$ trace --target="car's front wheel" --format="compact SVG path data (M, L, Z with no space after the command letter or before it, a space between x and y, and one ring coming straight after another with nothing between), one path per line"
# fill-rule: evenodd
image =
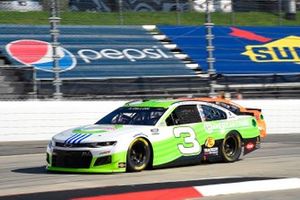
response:
M149 144L147 140L143 138L136 138L130 145L128 149L127 156L127 171L131 172L140 171L144 170L148 165L150 161L151 154L151 150Z
M221 151L223 159L223 161L228 162L233 162L239 159L240 156L242 151L242 145L241 138L239 134L234 132L230 132L232 133L227 134L222 143Z

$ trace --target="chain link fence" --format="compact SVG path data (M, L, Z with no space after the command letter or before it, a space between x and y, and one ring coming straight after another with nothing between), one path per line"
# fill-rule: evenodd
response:
M300 0L209 0L208 7L205 0L59 0L59 5L60 15L62 19L61 24L86 25L133 25L156 24L199 25L203 25L205 18L205 12L208 8L212 13L212 20L217 25L298 25L300 20L296 11L300 9ZM51 0L0 0L0 23L27 24L48 24L48 20Z
M210 10L212 17L212 22L217 25L277 26L294 25L300 25L300 19L297 12L300 7L300 1L292 0L175 0L55 0L59 3L58 10L59 24L66 25L140 25L151 24L174 25L203 25L205 21L205 11ZM144 79L137 82L130 80L111 80L82 82L78 81L65 81L61 84L66 88L63 92L64 97L71 98L121 98L129 98L152 97L156 95L158 97L174 97L190 95L208 96L208 91L207 84L208 80L204 77L200 83L199 77L186 79L180 81L176 78L172 77L165 80L159 79ZM51 15L51 6L54 0L0 0L0 24L15 24L20 25L20 31L22 31L21 25L27 24L34 25L44 25L49 26L49 18ZM4 84L0 87L0 92L5 99L36 98L52 98L52 94L55 93L52 80L45 82L36 81L35 78L28 75L31 69L22 70L21 75L8 69L1 69L0 76L0 82ZM229 91L234 94L238 92L243 92L245 97L259 97L263 96L268 97L287 98L285 97L299 98L299 84L293 86L287 85L276 85L268 86L269 83L274 83L273 79L268 82L248 88L242 85L235 85L224 79L218 79L222 84L216 91ZM91 92L92 96L87 95L86 90L97 86L105 89L99 93L95 93ZM258 80L254 83L260 84L267 78L255 77L249 77L249 83L253 83L253 80ZM299 83L299 79L287 81L286 80L279 82ZM5 60L0 59L0 65L8 65ZM19 91L23 91L26 95L22 96L18 96ZM5 84L14 86L3 88ZM126 86L126 90L122 90L121 87ZM242 82L240 79L235 82ZM256 90L259 87L261 91ZM55 91L59 94L60 91ZM60 84L60 82L54 82Z

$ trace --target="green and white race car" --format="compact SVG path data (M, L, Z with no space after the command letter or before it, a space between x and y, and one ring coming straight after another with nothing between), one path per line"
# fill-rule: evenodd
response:
M104 173L134 171L139 171L149 168L154 168L201 163L202 160L233 162L239 159L239 157L259 148L260 144L260 132L254 117L246 115L238 116L231 112L217 105L205 102L197 101L167 100L146 100L140 101L130 102L112 112L94 124L67 130L54 136L47 147L47 169L51 171Z

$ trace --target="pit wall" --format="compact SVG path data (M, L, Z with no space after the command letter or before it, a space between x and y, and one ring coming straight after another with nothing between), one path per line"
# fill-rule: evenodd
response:
M9 141L23 141L44 140L48 140L55 134L67 129L83 125L96 123L95 122L106 114L125 103L127 101L2 101L0 104L0 142ZM267 134L291 134L300 133L300 100L239 100L235 102L246 107L257 108L262 108L267 125Z

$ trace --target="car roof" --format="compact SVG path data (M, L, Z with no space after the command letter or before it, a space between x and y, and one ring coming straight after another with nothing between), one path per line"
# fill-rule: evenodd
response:
M129 102L124 105L126 107L139 107L158 108L168 108L173 105L175 104L180 105L184 105L192 103L203 104L209 104L210 102L203 101L194 99L179 99L175 100L173 99L171 100L143 100L133 101ZM209 105L213 105L215 104L211 104Z
M229 104L237 107L241 109L244 109L244 107L240 106L242 105L237 104L234 102L228 99L221 98L217 97L216 98L206 97L201 97L197 98L186 98L181 100L187 100L202 101L214 103L215 102L221 102Z
M261 112L260 109L255 108L253 109L244 107L236 103L229 99L220 98L218 97L214 98L210 97L199 97L197 98L179 98L182 100L189 101L187 100L194 101L201 101L213 103L218 102L222 102L239 108L240 112L244 112L253 113L258 115L262 113Z
M132 101L125 104L124 106L129 107L144 107L161 108L168 108L172 105L177 102L181 102L183 100L140 100L136 101Z

